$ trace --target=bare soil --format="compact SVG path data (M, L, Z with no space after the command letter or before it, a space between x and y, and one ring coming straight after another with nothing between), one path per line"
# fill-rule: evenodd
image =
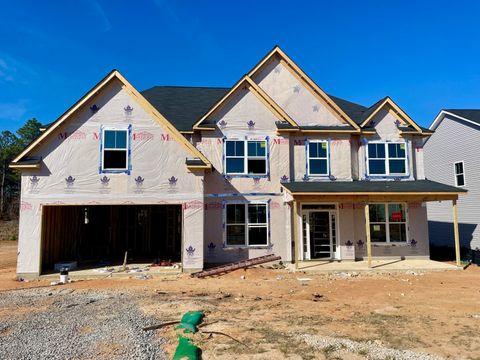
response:
M160 322L179 319L188 310L203 310L207 315L205 322L213 324L203 327L202 331L221 331L240 341L243 345L225 336L203 333L194 335L194 341L203 350L203 359L366 359L366 354L351 354L341 350L324 349L320 352L310 347L298 338L299 334L319 335L365 342L372 341L379 345L397 349L408 349L451 359L480 359L480 267L471 266L464 270L413 274L409 273L368 273L353 277L344 277L333 274L306 274L260 268L236 271L216 278L196 279L186 274L141 280L135 278L84 280L61 286L65 288L95 290L104 289L122 291L126 289L141 294L139 307L146 315L158 318ZM0 242L0 293L9 289L49 286L50 280L19 282L15 280L16 242ZM167 339L166 352L172 355L178 341L173 325L155 332ZM298 277L307 277L311 279L303 286ZM23 309L18 309L22 314L40 309ZM0 320L8 315L8 311L0 311ZM102 349L106 354L116 349Z

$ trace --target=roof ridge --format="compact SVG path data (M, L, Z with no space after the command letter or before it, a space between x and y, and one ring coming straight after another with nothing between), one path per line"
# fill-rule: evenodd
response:
M145 91L150 90L156 88L184 88L203 89L221 89L223 90L230 89L229 87L211 86L188 86L166 85L156 85L144 90L141 91Z

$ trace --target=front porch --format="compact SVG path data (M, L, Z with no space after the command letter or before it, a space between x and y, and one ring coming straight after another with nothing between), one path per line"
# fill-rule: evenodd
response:
M292 204L292 257L295 269L306 268L321 268L327 271L339 271L343 268L359 271L369 269L382 268L388 271L395 269L434 269L443 270L451 266L429 261L429 244L426 202L452 200L452 208L456 254L456 264L460 267L457 209L458 195L465 192L461 189L426 180L408 181L299 182L282 184L286 190L286 200ZM348 260L345 265L337 266L340 260ZM384 259L399 259L394 261Z
M292 270L306 272L322 272L326 273L339 272L345 272L347 273L369 271L379 272L414 271L418 272L429 271L438 271L457 270L463 268L448 263L435 261L427 259L400 259L372 259L371 266L368 265L368 260L356 261L299 261L297 268L295 270L295 264L290 264L290 269Z

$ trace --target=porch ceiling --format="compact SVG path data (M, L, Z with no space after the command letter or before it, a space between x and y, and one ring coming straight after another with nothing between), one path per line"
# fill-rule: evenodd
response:
M287 192L293 196L295 200L302 201L356 201L360 202L371 201L426 201L457 200L459 194L466 194L466 190L436 182L428 180L417 180L415 181L319 181L281 183Z

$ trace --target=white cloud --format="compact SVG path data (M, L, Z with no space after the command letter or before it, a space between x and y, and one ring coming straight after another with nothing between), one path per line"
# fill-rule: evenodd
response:
M13 121L22 120L25 115L27 111L27 101L23 99L13 103L0 103L0 119L10 120Z
M90 2L94 13L100 22L101 24L101 31L104 32L108 32L111 28L111 24L105 12L101 6L97 1L94 0Z
M32 77L37 75L35 71L25 62L3 53L0 53L0 84L3 80L3 82L27 84Z

